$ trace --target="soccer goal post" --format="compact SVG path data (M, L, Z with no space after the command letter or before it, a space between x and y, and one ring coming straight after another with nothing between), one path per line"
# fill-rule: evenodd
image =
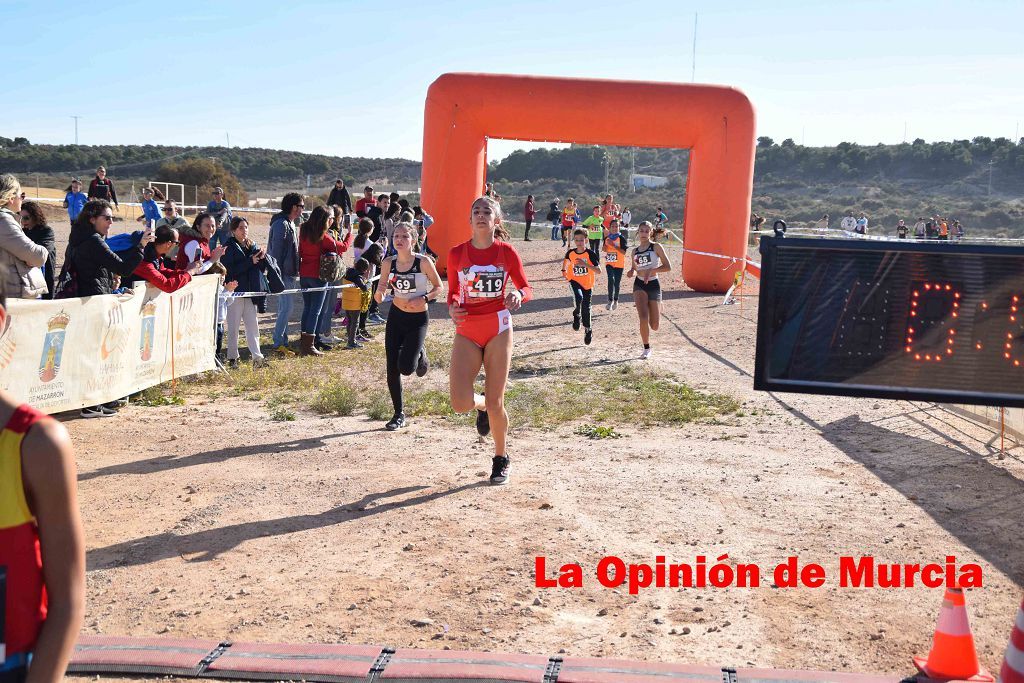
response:
M185 197L185 185L178 183L172 183L160 181L149 181L148 186L158 190L162 193L165 199L173 200L178 205L180 213L184 213L183 208L186 204Z

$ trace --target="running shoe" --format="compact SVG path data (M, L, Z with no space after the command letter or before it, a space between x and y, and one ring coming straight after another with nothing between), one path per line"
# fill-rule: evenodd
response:
M279 345L272 350L282 356L295 356L296 352L286 345Z
M652 351L651 349L644 349L640 357L641 360L646 360L650 358Z
M367 342L371 341L373 337L369 333L365 331L361 331L356 334L356 340L359 342Z
M421 350L417 363L416 370L416 376L423 377L429 370L429 361L425 350Z
M344 340L332 334L327 335L320 335L318 340L322 343L333 345L338 344L344 341Z
M369 315L367 319L369 323L376 324L385 324L386 320L378 314L374 313L376 314Z
M358 341L356 341L346 345L345 349L360 349L364 347L363 344Z
M252 364L253 369L257 369L269 367L270 363L265 357L254 358Z
M237 369L239 366L239 361L237 358L227 359L226 366L230 369Z
M495 456L492 460L492 470L489 482L493 485L504 485L508 483L509 477L510 458L507 456Z
M584 341L585 345L591 345L593 335L592 328L587 328L585 332Z
M476 421L476 428L480 436L487 436L490 432L489 418L486 410L478 410L478 415Z
M617 308L618 301L616 300L612 302L611 310L616 310Z
M606 305L606 310L611 311L613 307L613 302L609 301Z
M573 312L573 321L572 325L574 331L579 331L581 324L581 317L579 313Z
M112 417L117 414L117 412L99 404L98 406L94 406L82 408L79 415L83 418L91 418Z
M385 425L385 429L389 431L394 431L406 426L406 422L404 413L398 413Z

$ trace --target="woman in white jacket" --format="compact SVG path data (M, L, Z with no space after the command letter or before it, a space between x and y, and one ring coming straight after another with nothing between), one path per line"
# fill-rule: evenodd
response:
M48 255L46 247L36 244L25 234L20 221L20 213L22 205L22 195L20 183L12 174L2 174L0 178L0 262L7 266L7 271L5 284L8 297L28 298L33 299L38 298L48 291L41 268L46 262Z

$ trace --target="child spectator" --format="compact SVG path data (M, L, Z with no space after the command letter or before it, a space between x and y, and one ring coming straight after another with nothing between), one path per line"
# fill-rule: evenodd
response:
M154 190L148 187L143 189L143 200L141 203L143 214L137 218L137 222L144 222L147 226L153 225L162 218L160 208L154 198Z
M213 198L208 204L206 212L214 217L216 230L214 234L211 238L211 246L215 246L218 244L226 244L230 237L229 227L232 216L230 204L224 198L224 190L220 187L215 187L212 192Z
M72 180L70 190L66 195L63 203L63 207L67 209L70 223L74 223L88 199L85 193L82 192L82 182L76 178Z
M362 344L356 339L356 335L364 302L369 291L366 277L370 270L370 264L365 258L359 258L353 267L347 269L342 280L342 285L353 285L342 289L342 306L346 313L347 349L353 349L362 348ZM365 305L368 309L368 300Z

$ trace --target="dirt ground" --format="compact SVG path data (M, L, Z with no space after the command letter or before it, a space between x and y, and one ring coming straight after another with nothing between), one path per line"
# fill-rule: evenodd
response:
M468 427L454 428L440 419L419 419L395 434L363 416L326 418L302 411L295 422L270 422L264 405L229 397L158 408L128 407L112 420L68 420L79 458L81 505L88 537L88 602L84 633L137 636L168 635L277 642L335 642L623 658L721 665L912 673L911 655L927 654L943 589L855 589L838 587L838 557L871 555L885 563L942 563L948 555L983 566L984 588L967 592L971 622L983 665L997 671L1024 584L1024 551L1018 537L1024 520L1024 463L1018 448L1001 458L992 432L932 404L757 393L752 388L756 285L750 287L741 306L721 306L721 297L687 291L673 272L650 365L700 387L731 394L743 404L741 413L716 423L656 429L615 424L623 439L594 441L572 434L577 422L549 431L520 430L510 440L511 486L486 486L492 448ZM515 316L516 356L539 368L577 366L582 374L605 364L640 363L635 313L627 297L617 311L605 311L603 294L596 297L595 342L588 348L569 325L569 290L558 276L560 244L517 241L538 297ZM607 554L632 562L713 560L726 552L731 563L757 563L764 579L760 588L646 589L636 596L598 584L594 566ZM773 589L770 569L790 555L824 566L829 576L823 588ZM535 588L533 559L545 555L549 569L572 561L584 567L584 588ZM435 316L432 330L450 333L450 321Z

